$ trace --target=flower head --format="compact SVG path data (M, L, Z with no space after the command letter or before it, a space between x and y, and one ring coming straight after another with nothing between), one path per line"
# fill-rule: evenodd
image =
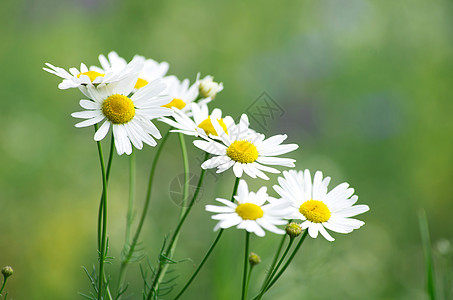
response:
M350 188L348 183L342 183L329 192L327 188L330 181L330 177L323 178L322 172L316 171L313 182L309 170L301 171L297 172L292 170L283 172L283 177L278 178L279 185L275 185L274 189L283 199L288 200L291 204L291 214L286 218L302 220L301 229L308 229L308 233L312 238L316 238L319 231L329 242L334 240L326 229L341 233L349 233L365 224L363 221L349 218L365 212L370 208L366 205L353 205L358 201L358 196L354 195L354 189Z
M218 93L223 90L223 83L218 83L213 81L213 76L207 75L207 76L200 80L198 80L199 88L199 92L202 97L214 99L217 94Z
M198 86L197 82L190 86L189 79L185 79L181 81L175 76L168 76L163 79L167 85L166 93L171 97L172 101L164 106L170 108L175 108L187 114L190 114L191 103L192 103L197 99L199 94L198 90ZM208 103L211 99L208 98L201 101L198 103Z
M216 200L225 206L206 205L206 210L210 212L219 213L212 216L213 220L220 220L214 229L215 231L221 228L227 228L235 226L239 229L244 229L259 236L265 236L263 228L269 231L279 234L283 234L286 232L275 225L282 225L288 223L283 218L288 212L286 201L279 201L268 196L266 187L262 187L256 192L249 192L247 184L245 180L241 180L239 183L237 196L234 197L237 203L233 203L225 199L217 198Z
M120 81L101 87L97 87L91 86L81 87L81 91L91 100L81 100L80 104L84 111L73 113L72 116L76 118L81 118L85 120L75 125L77 127L84 127L96 124L105 120L93 137L97 141L102 140L108 132L110 127L112 127L115 144L118 154L131 154L132 150L132 145L138 149L142 149L144 143L154 147L156 144L155 138L161 138L159 131L151 121L154 118L171 115L173 112L171 109L160 107L170 101L169 97L161 94L165 89L165 84L159 79L139 90L129 97L137 80L138 71L134 75Z
M225 133L217 120L212 120L213 126L218 134L221 142L212 140L204 141L198 140L194 141L194 145L203 150L216 156L204 162L201 166L204 169L217 168L217 173L223 172L232 167L236 177L241 177L244 172L252 178L260 177L268 181L269 177L262 172L280 173L277 169L264 165L279 165L289 167L294 167L294 159L274 157L276 156L290 152L298 148L297 144L280 144L288 137L285 135L278 135L265 139L265 136L250 129L247 115L243 114L238 125L232 124L228 126Z
M58 86L60 89L77 88L89 86L95 86L100 87L106 84L117 82L123 80L143 67L143 58L137 57L132 60L129 64L125 64L121 67L104 70L94 67L87 68L85 64L81 63L80 69L74 68L70 68L68 72L62 68L56 67L49 63L46 63L47 67L42 69L64 79Z
M1 272L5 279L13 275L13 270L11 266L6 266L1 269Z
M216 139L218 135L213 125L213 119L219 123L225 133L227 133L227 127L235 122L230 116L222 117L222 111L216 107L209 115L209 110L207 104L192 103L191 106L192 116L190 117L186 114L178 109L174 109L173 121L171 118L161 118L160 120L170 125L176 129L171 132L180 132L184 134L199 137L206 139L209 137Z
M163 77L167 72L169 68L169 64L167 62L163 62L159 63L152 59L147 59L142 56L136 55L133 59L141 59L143 62L143 67L139 75L136 83L134 87L134 91L135 91L145 86L150 82ZM103 54L99 55L99 61L102 67L103 68L91 67L94 71L101 72L115 71L120 70L127 65L127 61L123 58L118 55L115 51L111 51L106 58Z

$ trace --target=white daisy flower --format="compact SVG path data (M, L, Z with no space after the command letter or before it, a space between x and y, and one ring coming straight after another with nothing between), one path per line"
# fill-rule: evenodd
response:
M91 100L81 100L80 104L85 111L73 113L72 116L76 118L88 119L74 125L77 127L84 127L93 125L99 123L105 119L104 123L100 127L94 135L94 140L99 141L103 139L108 132L110 127L112 127L115 145L119 155L125 153L129 155L132 151L132 145L138 149L142 149L143 142L151 146L155 146L156 142L153 138L161 138L159 131L156 127L150 120L164 116L168 116L172 114L172 110L160 106L170 102L170 97L161 94L165 89L165 85L162 80L158 79L135 93L129 98L137 79L137 73L135 75L120 81L106 85L102 87L96 87L89 85L81 88L82 92Z
M166 74L169 68L169 64L166 62L161 62L159 63L152 59L147 59L142 56L137 55L133 58L139 58L143 60L143 68L139 75L139 77L134 87L134 91L138 90L146 85L150 82L156 79L161 78ZM111 70L119 70L123 68L127 65L127 61L123 58L118 55L115 51L111 51L106 58L103 54L99 55L99 60L102 68L90 67L95 71L102 73Z
M132 75L130 74L136 72L137 68L142 68L143 62L143 58L137 57L127 64L120 68L106 70L105 72L95 67L90 67L89 70L85 64L81 63L80 69L74 68L70 68L68 72L62 68L54 66L49 63L45 64L50 68L43 68L43 70L63 78L63 81L57 86L61 89L75 88L83 86L101 86L101 85L119 81Z
M170 118L161 118L160 120L177 129L170 131L175 132L180 132L187 135L205 138L206 139L209 137L214 138L218 138L218 135L214 127L211 119L215 119L219 123L223 130L223 131L227 133L227 127L234 123L234 120L229 116L222 118L222 111L216 107L209 115L209 110L206 104L191 103L192 118L190 117L178 109L174 109L175 111L173 116L174 120Z
M199 92L202 97L214 99L217 94L218 93L223 90L223 83L218 83L213 81L213 76L209 75L208 75L203 78L204 79L198 80L199 88Z
M197 82L190 86L189 79L185 79L181 81L175 76L171 75L171 76L164 77L164 80L167 85L166 93L169 94L172 99L172 101L163 107L173 108L173 107L180 110L185 113L190 115L191 113L190 109L193 102L197 99L199 94ZM204 104L208 103L212 99L208 98L200 101L197 103Z
M220 228L227 228L235 226L239 229L244 229L261 237L265 235L263 228L269 231L279 234L283 234L286 232L275 225L283 225L288 223L282 218L288 213L287 208L287 202L282 202L268 196L266 187L262 187L256 192L249 192L247 184L245 180L240 180L238 188L238 193L235 197L237 204L225 199L218 198L215 200L225 205L223 206L207 205L206 210L210 212L218 213L211 218L219 221L213 230L216 231Z
M365 222L350 218L354 216L365 212L369 210L368 205L358 205L352 206L358 201L358 196L354 195L354 189L349 187L349 183L342 183L329 192L327 188L330 181L330 177L323 178L322 172L316 171L313 182L309 170L301 171L297 172L293 170L283 172L283 177L278 178L279 185L274 185L274 189L282 198L291 202L292 213L286 218L291 219L298 219L304 221L301 226L304 229L308 228L308 233L312 238L316 238L319 232L329 241L335 241L326 230L327 229L340 233L349 233L356 229L360 228Z
M249 123L247 115L243 114L238 125L232 124L226 128L227 135L220 125L215 119L211 119L214 128L219 135L221 142L211 140L205 141L197 140L193 142L195 146L215 156L205 162L200 166L204 169L217 168L217 173L220 173L232 167L236 177L241 177L244 171L248 175L253 178L259 177L267 180L270 178L262 172L281 173L276 169L264 165L278 165L288 167L294 167L294 159L274 157L276 156L290 152L298 148L298 144L292 144L280 145L287 137L287 135L276 135L266 139L264 135L255 132L249 128Z

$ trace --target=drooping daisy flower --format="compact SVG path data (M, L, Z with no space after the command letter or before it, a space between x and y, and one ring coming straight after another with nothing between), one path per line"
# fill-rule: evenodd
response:
M174 112L169 108L160 107L170 101L169 97L161 94L165 89L165 85L162 80L158 79L135 93L129 99L129 96L137 80L138 72L137 73L121 81L111 83L102 87L96 87L88 85L81 88L82 92L91 100L81 100L80 104L85 111L73 113L72 116L76 118L88 119L74 125L77 127L84 127L93 125L105 120L93 137L97 141L102 140L108 132L110 127L112 127L116 149L119 155L125 153L129 155L132 151L132 145L138 149L142 149L143 142L151 146L155 146L156 142L153 137L157 138L161 138L159 131L151 121L152 119L170 115Z
M156 79L161 78L166 74L169 68L169 64L167 62L163 62L159 63L154 60L150 59L146 59L142 56L137 55L133 58L139 58L143 60L143 68L139 75L139 77L134 87L135 90L142 88L150 82ZM127 65L127 61L123 58L118 55L115 51L111 51L106 58L103 54L99 55L99 60L102 68L90 67L95 71L102 73L111 70L118 70L123 68Z
M228 228L236 225L238 229L244 229L261 237L265 235L263 228L269 231L279 234L283 234L286 232L275 225L283 225L288 222L282 218L288 213L288 204L284 201L280 201L268 196L266 187L262 187L256 192L249 192L247 184L245 180L240 180L238 188L237 196L234 197L238 204L233 203L226 199L218 198L215 200L225 205L223 206L207 205L206 210L210 212L218 213L211 218L219 221L213 230L216 231L220 228Z
M232 124L226 128L227 135L216 120L212 119L212 123L221 140L221 142L212 140L206 141L197 140L193 142L195 146L207 152L216 156L204 162L201 166L204 169L217 168L217 173L220 173L232 167L236 177L241 177L244 172L252 178L260 177L268 181L269 177L262 172L280 173L277 169L264 165L279 165L287 167L294 167L294 159L274 157L276 156L290 152L298 148L298 144L280 144L288 137L285 135L278 135L265 139L264 135L255 132L249 129L249 123L247 115L243 114L238 125Z
M167 90L165 91L173 100L164 107L172 108L173 107L187 114L190 114L191 103L193 103L197 98L199 94L197 82L190 86L189 80L185 79L181 82L177 77L172 75L164 78L164 80L167 85ZM199 104L205 104L207 103L212 99L208 98L200 101Z
M354 195L354 189L349 187L349 183L342 183L329 192L327 188L330 181L330 177L323 178L322 172L316 171L313 182L309 170L301 171L297 172L292 170L283 172L283 177L278 178L279 185L275 185L274 189L283 199L287 200L291 203L292 213L286 218L291 219L298 219L304 221L301 226L304 229L308 228L309 235L313 238L316 238L319 231L329 242L335 239L325 230L328 229L340 233L349 233L365 224L363 221L349 218L365 212L369 210L368 205L358 205L352 206L358 201L358 196Z
M104 71L94 67L87 68L86 64L81 63L80 69L74 68L70 68L68 72L62 68L56 67L49 63L45 64L50 68L43 68L43 70L63 78L63 81L57 86L61 89L75 88L83 86L91 86L95 85L99 87L101 85L119 81L131 75L131 73L136 72L137 68L141 68L143 64L143 58L137 57L128 64L124 65L120 68L111 69Z
M222 118L222 111L216 107L209 115L209 110L206 104L199 105L198 103L191 103L192 118L190 117L178 109L175 109L175 112L173 116L174 120L167 118L159 119L177 129L170 131L175 132L180 132L184 134L203 138L207 139L209 136L213 138L218 138L218 135L213 126L212 119L215 119L221 126L225 133L229 125L234 124L234 120L229 116Z
M204 79L198 80L199 87L199 91L201 96L206 98L208 97L212 99L214 99L217 94L218 93L223 90L223 83L218 83L213 81L213 76L209 75L208 75L203 78Z

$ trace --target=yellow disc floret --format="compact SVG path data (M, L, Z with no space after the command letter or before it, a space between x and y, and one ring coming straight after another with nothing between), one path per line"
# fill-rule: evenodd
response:
M78 74L77 77L78 78L80 78L81 75L85 75L89 77L90 81L92 82L98 77L104 77L104 74L94 71L86 71L88 72L83 72Z
M132 120L135 115L135 108L133 103L131 99L123 95L115 94L108 97L102 104L102 111L105 116L109 120L114 124L123 124L128 122Z
M240 140L234 142L227 148L226 153L228 157L237 162L244 163L253 163L258 157L258 152L256 146L254 145L250 142L246 140Z
M321 201L315 200L310 200L305 202L299 207L299 212L306 217L306 219L314 223L321 223L325 222L329 220L331 216L331 213L329 209L326 204Z
M163 107L170 108L174 107L178 109L183 109L186 105L186 104L183 100L176 98L175 98L169 103L161 106Z
M200 128L204 130L207 135L211 134L215 136L218 136L218 134L215 129L210 118L208 116L208 118L201 122L198 126ZM228 134L227 127L224 122L223 119L217 119L217 120L219 124L223 129L226 134Z
M243 204L239 204L236 208L235 210L238 215L244 220L255 220L261 218L263 215L263 211L260 206L257 205L252 203L245 203Z
M147 80L140 78L139 77L134 87L135 89L139 89L145 86L149 83Z

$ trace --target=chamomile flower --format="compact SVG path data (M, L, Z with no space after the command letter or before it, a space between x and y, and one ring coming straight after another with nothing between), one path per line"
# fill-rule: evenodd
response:
M101 85L119 81L131 75L131 73L136 72L137 68L141 68L143 64L143 58L137 57L128 64L126 64L120 68L111 69L104 71L94 67L87 68L85 64L81 63L80 69L74 68L70 68L68 72L62 68L54 66L49 63L45 64L50 68L43 68L43 70L63 78L63 81L57 86L61 89L76 88L83 86L99 86Z
M209 110L206 104L191 103L192 116L190 117L176 108L173 116L174 120L170 118L161 118L160 120L170 125L176 129L171 132L180 132L184 134L203 138L207 139L210 135L211 138L217 138L218 134L213 126L212 119L215 119L220 125L225 133L228 126L234 123L234 120L229 116L222 118L222 111L216 107L209 115Z
M276 135L266 139L264 135L257 133L249 128L249 123L247 115L243 114L238 125L232 124L227 127L226 134L223 130L220 123L213 119L211 120L214 128L219 135L220 141L211 140L205 141L197 140L193 142L195 146L215 156L205 162L200 166L205 169L217 168L217 173L220 173L232 167L236 177L241 177L244 172L248 175L253 178L259 177L268 181L269 177L262 172L280 173L277 169L264 165L278 165L288 167L294 167L294 159L275 157L276 156L290 152L298 148L298 144L280 144L288 137L285 135Z
M223 83L218 83L214 81L213 82L214 77L210 75L206 75L203 79L198 80L199 87L199 91L201 96L206 98L208 97L212 99L214 99L217 94L218 93L223 90Z
M225 229L230 227L235 226L239 229L244 229L261 237L265 235L263 228L274 233L283 234L286 232L275 225L283 225L288 222L282 218L287 214L287 203L284 201L277 201L273 198L268 196L266 187L262 187L256 192L249 192L247 184L245 180L240 180L237 195L234 197L238 204L233 203L226 199L218 198L215 200L225 205L221 206L207 205L206 210L210 212L218 213L211 218L219 221L213 230L216 231L221 228Z
M350 188L348 183L343 183L328 192L328 185L330 181L330 177L323 178L322 172L316 171L312 184L311 176L309 170L301 171L297 172L293 170L283 172L283 177L278 178L279 185L274 185L274 190L284 199L290 202L292 212L288 215L287 219L298 219L303 221L301 225L302 229L307 229L310 236L315 239L320 232L329 242L335 240L325 229L340 233L349 233L362 226L364 222L360 220L349 218L370 210L367 205L353 205L358 201L358 196L354 195L354 189Z
M165 83L167 84L167 88L166 93L169 94L172 99L172 101L165 106L165 107L178 109L183 112L190 115L191 113L190 109L193 102L197 99L199 94L197 82L190 86L189 80L185 78L182 82L175 76L171 75L164 78ZM199 104L204 104L208 103L212 99L208 98L200 101Z
M132 145L138 149L142 149L144 143L154 147L156 144L155 138L161 138L159 131L151 121L152 119L170 115L174 112L169 108L160 107L171 101L169 97L161 94L165 89L165 85L162 80L158 79L135 93L130 98L129 96L137 80L137 73L136 75L114 83L100 87L96 87L88 85L80 90L91 100L81 100L80 105L85 111L73 113L72 116L76 118L81 118L85 120L75 125L77 127L84 127L96 124L105 121L96 132L94 136L94 140L99 141L105 137L111 126L118 155L125 153L129 155L132 151Z
M165 62L158 63L157 61L150 59L146 59L142 56L137 55L133 58L139 58L143 60L143 68L139 75L139 77L134 87L134 91L138 90L146 85L150 82L156 79L161 78L166 74L169 68L169 64ZM99 55L99 61L102 68L92 67L94 71L101 72L99 73L106 72L109 70L118 70L123 68L127 65L127 61L123 58L118 55L115 51L111 51L106 58L103 54Z

